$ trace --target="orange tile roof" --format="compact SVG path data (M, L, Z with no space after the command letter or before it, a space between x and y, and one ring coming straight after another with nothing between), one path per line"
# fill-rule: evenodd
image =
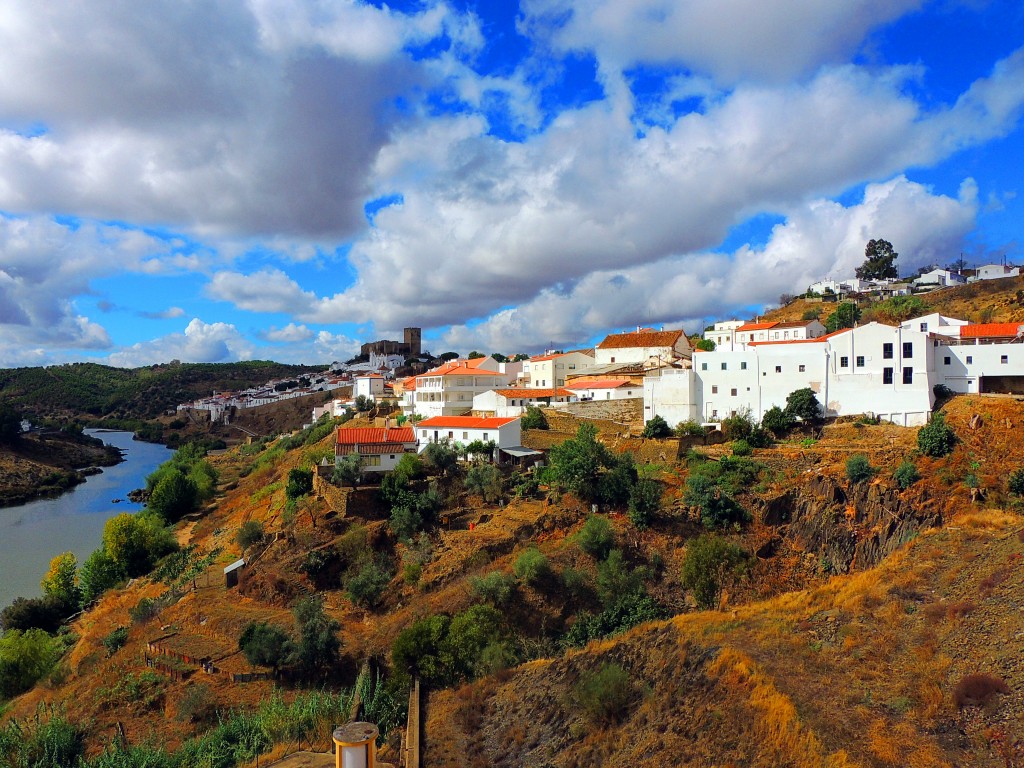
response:
M649 329L645 329L638 332L629 332L609 335L596 346L601 349L633 348L640 347L674 347L683 333L683 330L654 331Z
M606 379L581 382L574 382L566 385L566 388L571 390L578 389L610 389L632 384L631 380L623 379Z
M745 332L770 329L778 325L778 322L764 322L760 323L748 323L736 329L737 332Z
M375 443L373 444L359 444L358 451L361 455L377 455L405 453L405 445L401 443ZM355 445L349 446L345 446L339 445L338 448L347 447L351 447L354 453Z
M417 441L412 427L376 428L372 427L346 428L342 427L337 430L336 445L371 445L405 443L413 443Z
M1016 337L1023 325L1019 323L987 323L983 324L972 324L960 327L960 338L988 338L992 337L1007 338L1011 338Z
M449 361L438 367L418 376L417 378L428 376L451 375L502 375L497 372L479 368L488 358L477 358L473 360L457 360Z
M749 342L747 346L773 346L785 344L818 343L823 342L829 339L852 330L849 328L845 328L811 339L772 340Z
M416 427L453 428L472 429L497 428L518 420L518 417L489 417L459 416L439 416L425 419L417 423Z
M575 394L563 388L556 389L528 388L510 388L496 390L498 394L508 398L524 398L528 399L545 398L560 396L573 396Z

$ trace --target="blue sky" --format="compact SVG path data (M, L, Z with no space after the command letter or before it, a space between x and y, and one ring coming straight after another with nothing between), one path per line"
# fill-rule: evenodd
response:
M954 260L1022 262L1024 136L1024 9L1019 2L974 0L550 0L368 3L320 0L156 0L146 3L9 0L0 11L0 368L91 360L121 366L263 358L318 364L349 357L363 340L398 337L404 325L419 325L431 350L529 351L578 344L635 324L696 327L713 319L748 315L819 278L851 274L872 237L893 242L903 271Z

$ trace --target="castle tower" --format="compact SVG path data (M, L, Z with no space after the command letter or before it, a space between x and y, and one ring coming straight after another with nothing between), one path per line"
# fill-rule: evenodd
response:
M421 328L415 327L404 328L404 342L408 347L410 356L419 356L421 353Z

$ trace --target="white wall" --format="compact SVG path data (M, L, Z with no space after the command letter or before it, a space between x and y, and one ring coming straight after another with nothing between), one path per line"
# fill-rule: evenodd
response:
M656 416L660 416L673 428L681 422L698 419L698 410L693 392L696 380L693 369L666 369L659 371L660 375L650 375L644 379L644 422ZM699 354L695 354L695 359L699 358Z
M448 441L465 445L478 440L485 442L494 441L499 448L515 447L521 445L521 423L519 419L514 419L506 424L498 427L472 428L456 426L448 427L436 427L420 425L415 425L415 432L418 443L418 449L421 453L429 443Z

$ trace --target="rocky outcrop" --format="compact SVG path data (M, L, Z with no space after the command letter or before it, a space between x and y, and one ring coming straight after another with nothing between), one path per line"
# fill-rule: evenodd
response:
M941 515L923 492L912 497L879 483L860 483L845 487L828 476L814 475L799 491L791 490L766 502L760 512L762 523L779 528L781 535L800 548L818 554L825 569L835 573L844 573L873 566L922 530L941 523Z

